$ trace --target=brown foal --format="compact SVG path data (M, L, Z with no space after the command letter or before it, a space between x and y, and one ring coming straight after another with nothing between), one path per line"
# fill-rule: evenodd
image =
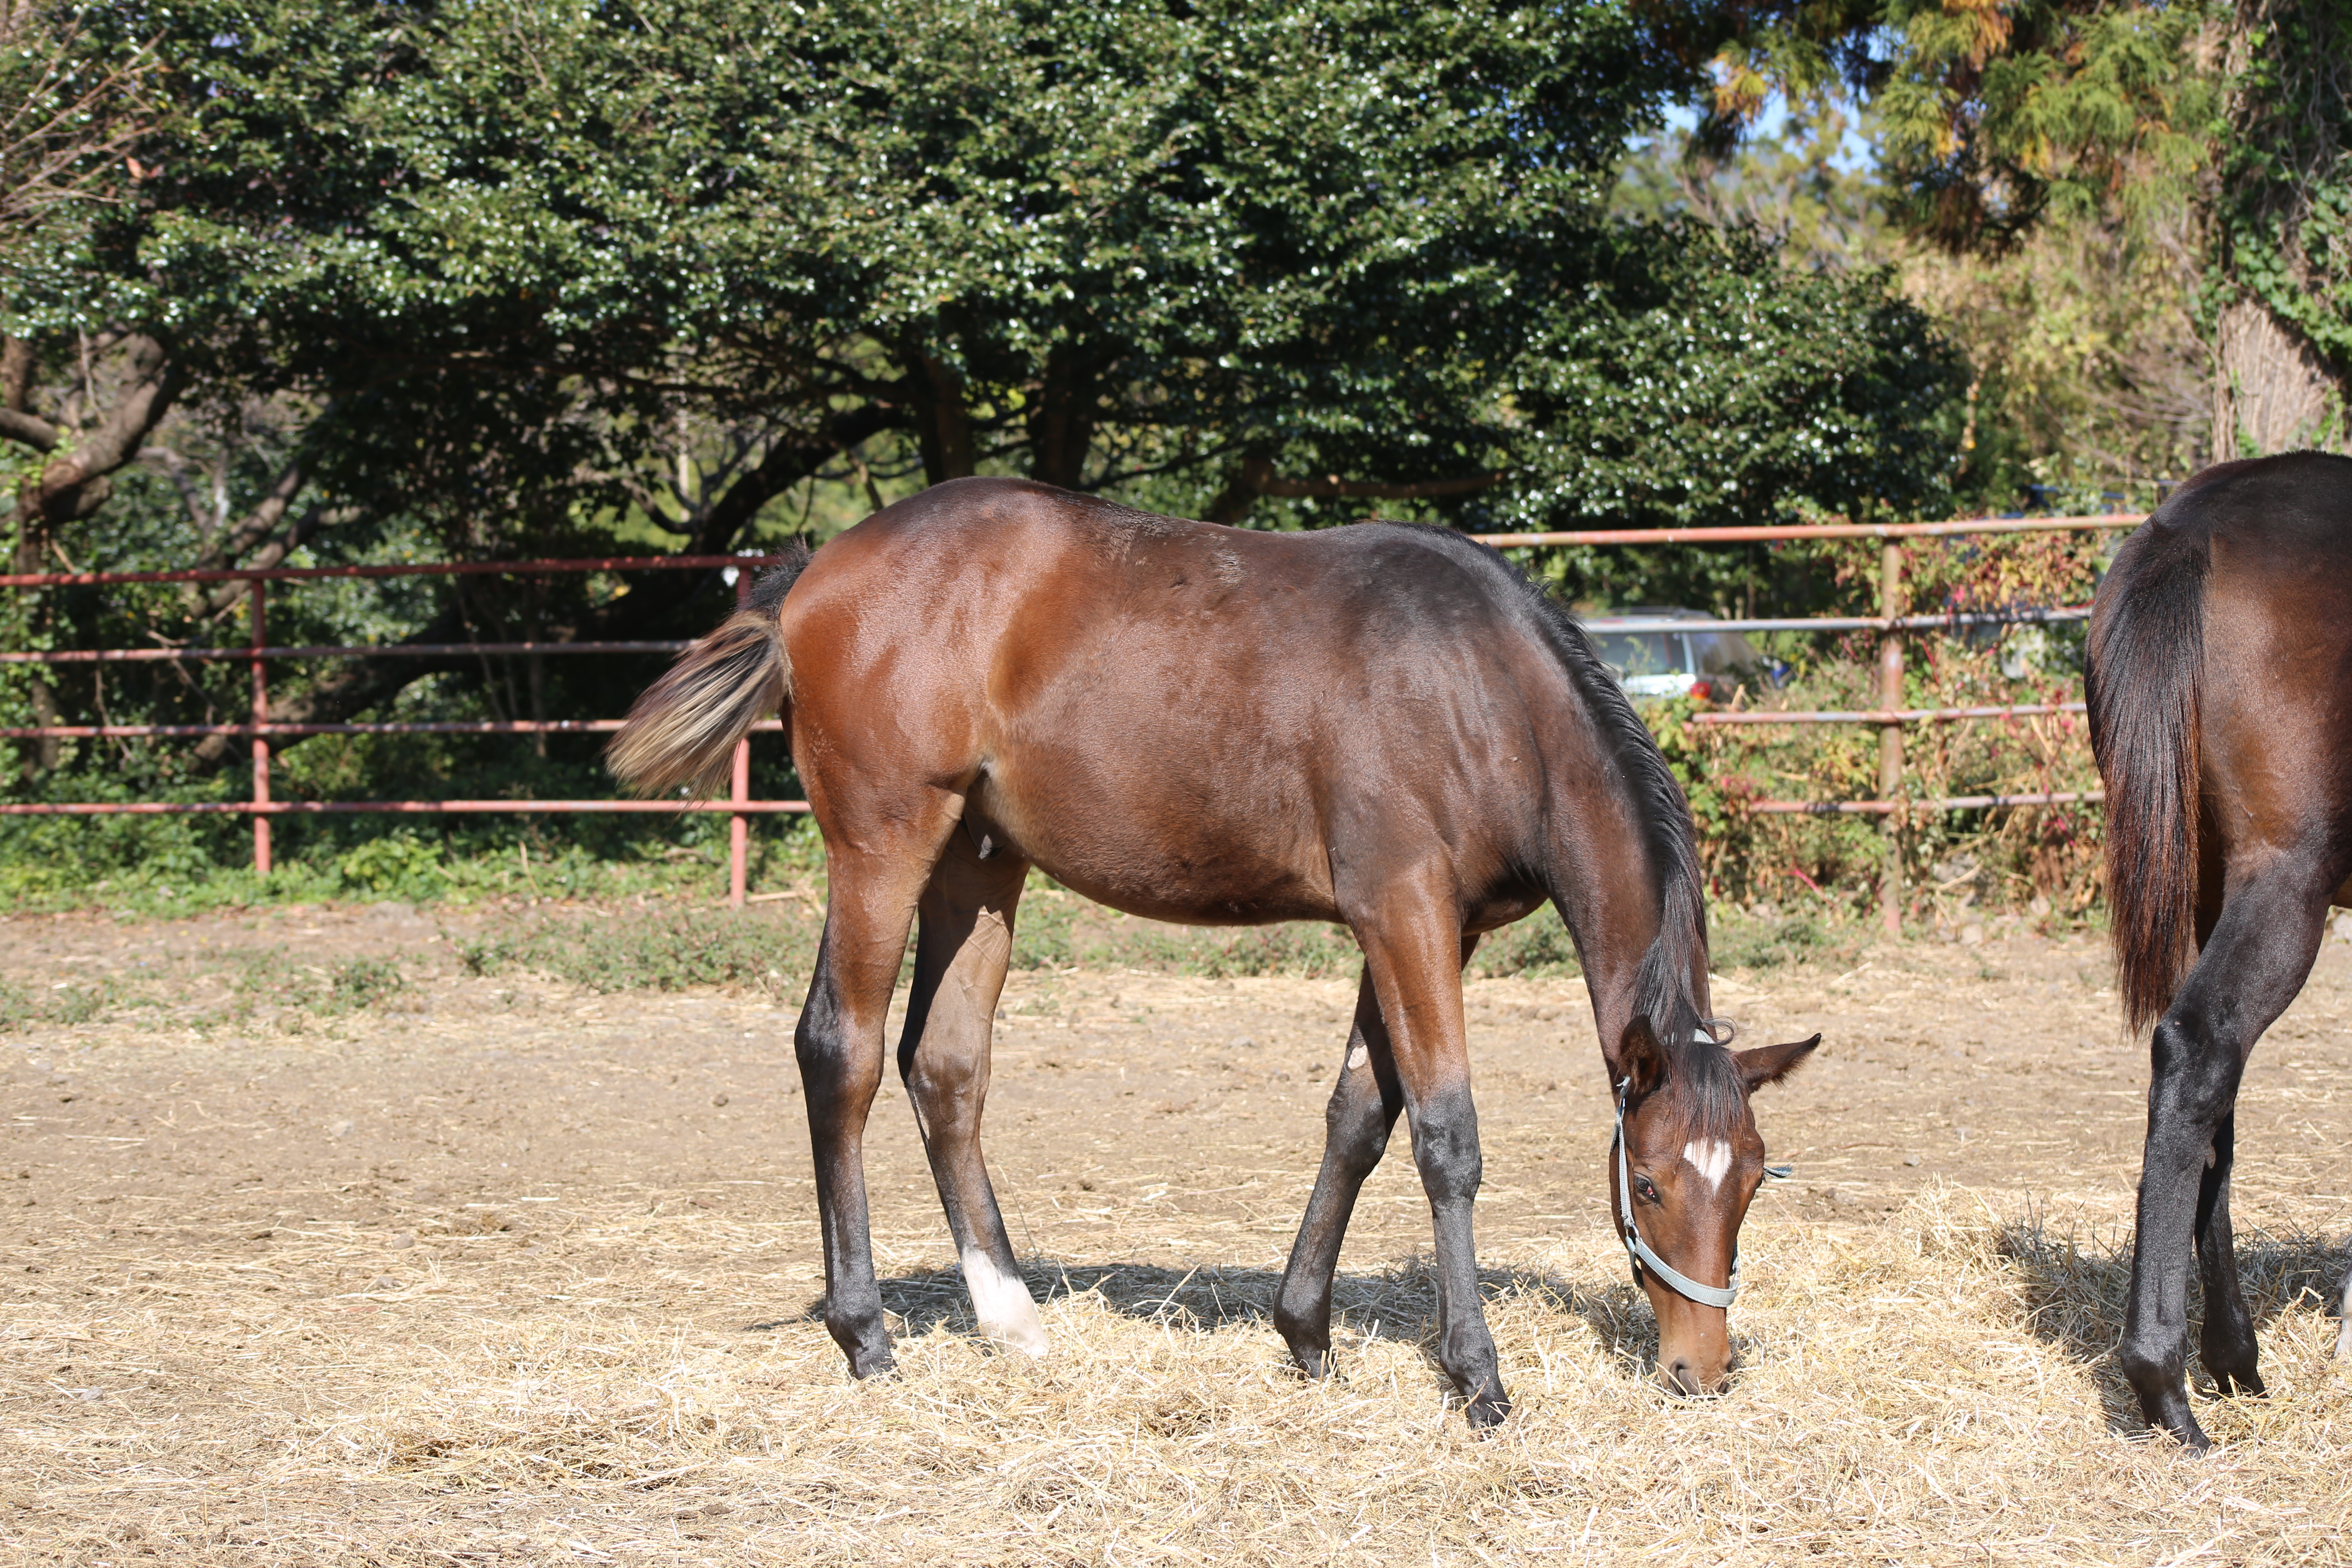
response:
M2315 962L2330 904L2352 900L2352 709L2337 682L2352 678L2352 459L2310 452L2216 466L2190 479L2122 546L2095 600L2085 674L2092 737L2108 795L2107 886L2126 1017L2134 1029L2153 1024L2147 1122L2131 1283L2119 1358L2148 1422L2200 1450L2210 1445L2187 1400L2188 1288L2192 1241L2202 1286L2201 1361L2221 1393L2263 1394L2253 1325L2241 1291L2229 1212L2236 1099L2243 1068L2260 1037L2294 1000ZM2352 1279L2346 1281L2341 1310L2352 1315ZM2352 1354L2352 1321L2338 1344Z
M982 1330L1031 1352L1045 1346L984 1168L980 1140L992 1026L1029 868L1115 909L1186 924L1344 923L1365 955L1355 1017L1328 1111L1328 1147L1279 1294L1276 1325L1309 1376L1329 1370L1331 1280L1351 1206L1402 1112L1433 1214L1440 1297L1439 1361L1482 1428L1509 1409L1479 1297L1471 1226L1482 1166L1462 1012L1461 972L1481 935L1553 900L1577 941L1622 1118L1638 1233L1657 1259L1709 1289L1733 1275L1737 1233L1765 1166L1748 1093L1790 1071L1815 1040L1732 1053L1709 1018L1704 902L1686 805L1646 731L1575 625L1495 552L1441 530L1373 523L1320 534L1259 533L1150 515L1033 483L977 479L941 485L880 512L760 584L751 605L692 648L642 698L611 749L615 772L649 794L712 782L748 724L779 707L828 854L829 912L797 1040L814 1148L831 1331L860 1377L892 1364L868 1239L861 1135L884 1069L884 1021L911 921L920 929L898 1059ZM1685 1297L1641 1271L1661 1323L1660 1369L1686 1393L1719 1389L1735 1361L1722 1310Z

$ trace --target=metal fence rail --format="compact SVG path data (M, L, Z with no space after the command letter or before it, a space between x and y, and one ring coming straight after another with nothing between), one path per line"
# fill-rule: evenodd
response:
M267 584L334 579L484 575L533 575L593 572L735 569L738 603L748 597L751 571L781 557L723 555L422 563L327 567L0 574L0 585L22 588L184 583L246 583L249 592L250 641L244 647L8 651L0 654L0 663L61 666L237 659L250 664L250 719L245 723L187 725L63 725L0 727L0 736L14 738L109 738L250 737L252 795L244 802L0 803L0 816L250 815L256 871L267 878L272 863L270 820L278 816L727 812L730 816L730 903L740 908L747 893L749 821L754 816L807 812L807 802L750 799L748 738L738 744L732 763L730 798L723 802L608 799L601 800L278 801L270 797L270 738L322 734L528 734L608 732L621 728L619 720L274 723L268 717L267 666L277 659L481 657L676 652L688 644L676 640L271 646L267 641ZM753 730L778 732L782 722L769 719Z
M256 869L266 877L271 868L270 818L286 816L727 812L730 816L730 903L744 902L751 817L808 811L807 802L749 798L749 740L737 746L727 801L603 800L278 801L270 796L270 739L320 735L610 733L620 720L272 723L268 717L267 666L278 658L352 659L675 652L689 645L679 640L276 646L267 643L267 584L340 579L736 569L738 602L748 596L751 571L781 557L719 555L299 567L0 574L0 587L37 588L152 584L243 583L248 585L251 637L247 646L1 651L0 663L61 667L241 659L250 666L251 719L238 724L0 726L5 738L249 738L252 749L252 796L242 802L0 803L0 816L250 815ZM1883 542L1879 616L1781 617L1706 622L1625 619L1613 629L1879 633L1882 703L1874 710L1698 712L1690 721L1702 726L1873 724L1882 729L1880 799L1859 801L1753 801L1743 808L1758 815L1874 816L1883 820L1888 846L1882 903L1889 929L1900 929L1899 822L1910 813L2097 803L2101 790L1902 799L1902 733L1906 725L2083 713L2083 702L1930 709L1903 708L1904 635L2020 624L2061 624L2087 618L2087 606L2018 607L1917 615L1904 605L1900 540L2130 529L2144 520L2137 513L2070 517L1958 520L1929 523L1793 525L1471 535L1497 549L1700 545L1873 539ZM769 719L754 731L778 732L782 722Z

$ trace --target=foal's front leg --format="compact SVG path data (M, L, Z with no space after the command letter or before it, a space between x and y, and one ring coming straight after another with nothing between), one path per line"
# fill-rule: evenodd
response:
M1475 1429L1497 1426L1510 1411L1479 1292L1472 1210L1484 1171L1468 1067L1461 991L1461 917L1450 886L1408 885L1384 889L1374 908L1353 921L1387 1034L1411 1128L1413 1152L1433 1214L1439 1291L1439 1362L1466 1402L1465 1415Z

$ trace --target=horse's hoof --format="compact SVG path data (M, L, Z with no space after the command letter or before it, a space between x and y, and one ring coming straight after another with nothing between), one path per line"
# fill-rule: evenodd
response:
M2160 1434L2173 1438L2187 1455L2193 1458L2202 1458L2213 1448L2212 1441L2194 1417L2184 1411L2176 1420L2150 1421L2151 1435Z
M2218 1372L2214 1374L2217 1394L2222 1396L2240 1395L2251 1397L2267 1397L2267 1388L2258 1373L2251 1365L2238 1370Z
M845 1354L851 1375L860 1381L893 1375L897 1370L894 1357L887 1341L879 1347L861 1346L855 1348L845 1347Z
M1491 1399L1482 1396L1468 1401L1465 1413L1474 1436L1484 1437L1494 1435L1508 1417L1512 1407L1507 1398L1501 1397Z
M1332 1377L1336 1372L1336 1359L1328 1349L1303 1351L1293 1348L1291 1353L1293 1368L1305 1379L1310 1382L1321 1382Z
M982 1324L982 1336L1007 1350L1042 1360L1052 1352L1052 1342L1040 1324L1033 1321L1026 1323Z

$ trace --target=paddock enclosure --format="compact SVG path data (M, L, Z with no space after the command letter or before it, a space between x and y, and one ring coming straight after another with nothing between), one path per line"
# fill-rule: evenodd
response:
M2352 1384L2321 1295L2352 1260L2352 945L2331 937L2305 994L2256 1051L2240 1106L2239 1242L2273 1396L2196 1405L2221 1447L2205 1461L2136 1437L2137 1408L2115 1368L2147 1068L2118 1029L2104 936L1999 926L1983 944L1860 942L1721 976L1716 1002L1756 1040L1822 1030L1817 1060L1756 1105L1774 1156L1797 1167L1750 1215L1734 1329L1746 1363L1728 1398L1677 1402L1644 1382L1655 1330L1609 1229L1601 1170L1611 1119L1580 980L1474 977L1467 1001L1487 1167L1478 1238L1491 1318L1519 1408L1493 1440L1467 1434L1423 1345L1434 1331L1425 1206L1411 1161L1392 1154L1368 1185L1340 1266L1338 1381L1311 1387L1291 1374L1267 1311L1314 1169L1354 981L1118 970L1016 970L1000 1015L988 1153L1055 1353L1035 1363L977 1341L904 1095L887 1088L868 1137L876 1241L901 1370L856 1385L814 1312L823 1278L791 1035L803 973L719 989L603 991L531 973L470 973L467 944L540 921L614 930L649 916L630 905L417 912L392 904L133 924L87 915L0 921L11 998L0 1075L0 1560L66 1563L1578 1562L2226 1563L2343 1559ZM814 894L742 915L804 941Z

